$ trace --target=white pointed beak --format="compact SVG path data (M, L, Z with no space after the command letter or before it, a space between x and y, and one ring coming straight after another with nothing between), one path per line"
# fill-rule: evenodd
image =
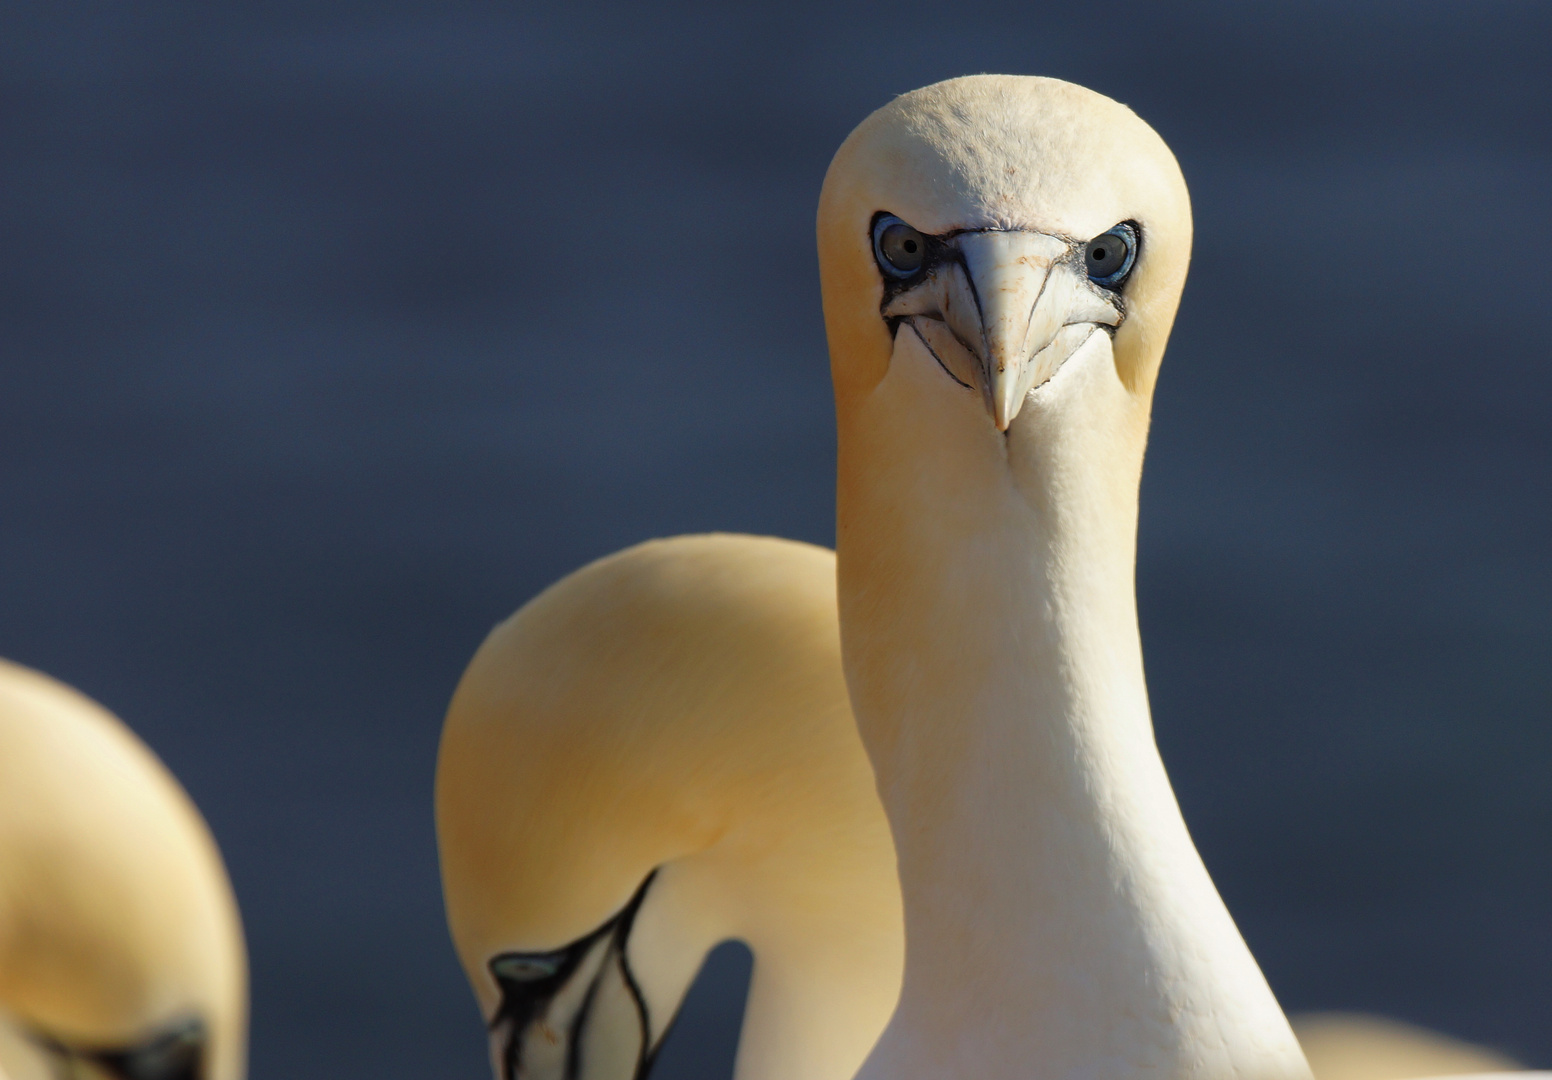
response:
M947 370L966 385L979 385L996 428L1006 432L1030 391L1045 383L1100 325L1117 326L1122 318L1118 307L1104 291L1090 283L1072 244L1058 237L1027 231L981 231L962 233L952 241L961 259L944 265L924 284L898 296L884 308L884 315L905 317Z

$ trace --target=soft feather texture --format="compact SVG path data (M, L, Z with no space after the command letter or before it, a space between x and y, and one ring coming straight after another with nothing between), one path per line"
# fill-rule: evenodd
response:
M767 843L796 844L774 868L789 879L770 896L763 874L736 893L736 903L765 909L761 963L796 973L782 995L808 996L820 1008L773 1025L765 1013L775 994L756 994L747 1020L751 1030L780 1034L786 1046L760 1052L752 1035L738 1075L848 1077L884 1026L900 982L900 918L890 840L851 720L841 669L832 552L806 545L755 537L711 536L654 541L584 568L551 588L491 634L461 686L450 714L439 771L438 817L449 914L471 980L488 1014L495 992L483 961L506 948L547 948L576 938L617 909L647 870L690 852L697 863L728 820L748 838L771 829ZM1386 1080L1514 1068L1505 1056L1391 1021L1331 1013L1294 1022L1317 1080ZM670 1014L707 944L737 931L729 912L679 909L680 918L706 920L683 940L658 941L654 994ZM798 939L846 968L825 973L783 963L782 949ZM733 886L746 873L741 857L704 863ZM697 800L716 820L675 809ZM804 904L788 906L795 888L808 894ZM771 932L789 914L791 928Z
M894 1005L901 963L900 905L888 832L847 703L838 657L833 555L810 545L753 537L704 536L646 543L584 568L548 589L491 633L466 672L449 709L438 762L437 819L448 914L454 940L485 1014L492 1015L498 991L484 964L502 951L554 949L584 935L618 911L650 871L661 868L637 919L628 952L660 1037L706 951L725 938L745 939L757 957L738 1063L740 1080L847 1080Z
M245 1068L246 964L236 907L218 851L201 817L175 779L129 730L94 702L38 672L0 661L0 1022L14 1025L0 1044L0 1069L9 1064L16 1080L41 1067L36 1054L17 1032L20 1026L84 1047L129 1046L182 1017L199 1016L210 1031L208 1075L212 1080L240 1080Z
M1168 149L1131 111L1094 93L1052 80L985 76L951 81L901 97L864 122L835 156L820 202L821 272L837 394L839 606L848 687L896 842L906 918L907 959L900 1005L861 1076L900 1080L968 1074L992 1080L1039 1076L1307 1078L1308 1072L1291 1031L1208 878L1181 819L1152 738L1133 596L1137 492L1154 378L1185 274L1191 231L1188 196ZM928 232L1014 227L1081 242L1123 221L1136 221L1143 237L1115 336L1096 334L1028 398L1005 436L996 429L980 397L948 377L910 334L892 337L879 311L882 283L865 238L877 212L895 213Z

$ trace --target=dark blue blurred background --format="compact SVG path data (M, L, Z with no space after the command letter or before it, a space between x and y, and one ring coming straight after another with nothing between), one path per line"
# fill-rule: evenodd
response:
M76 684L121 713L183 778L221 839L246 916L254 973L254 1077L486 1076L481 1023L445 940L429 794L441 710L486 628L555 577L607 551L653 535L726 528L831 542L833 432L812 240L812 211L827 158L853 125L892 94L963 72L1044 73L1079 81L1129 103L1175 147L1195 196L1198 253L1159 392L1144 498L1139 589L1159 735L1192 828L1224 894L1287 1007L1361 1007L1436 1026L1552 1066L1552 511L1552 373L1546 264L1552 229L1552 7L1540 2L844 4L557 6L544 10L485 2L142 3L53 1L0 8L0 651Z

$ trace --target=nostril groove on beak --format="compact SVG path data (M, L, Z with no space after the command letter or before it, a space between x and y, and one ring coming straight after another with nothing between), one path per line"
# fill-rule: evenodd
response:
M1034 299L1026 315L1024 336L1021 342L1021 349L1027 352L1029 333L1034 321L1034 316L1048 287L1056 269L1054 265L1047 269Z

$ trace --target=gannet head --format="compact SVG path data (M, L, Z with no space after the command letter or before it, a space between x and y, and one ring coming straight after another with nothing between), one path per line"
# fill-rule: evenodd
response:
M0 1077L66 1076L94 1080L241 1080L246 1064L246 963L236 906L218 851L198 811L169 772L123 724L92 701L41 674L0 661Z
M989 423L1004 432L1017 420L1026 401L1081 351L1108 351L1121 383L1147 400L1185 277L1191 237L1188 195L1175 160L1161 139L1129 109L1090 90L1049 78L974 76L942 82L902 96L864 120L839 150L826 177L818 218L821 273L839 408L865 395L883 378L902 340L917 341L941 366L945 393L979 394Z
M740 1075L849 1080L894 1006L902 963L899 891L888 830L850 711L839 665L832 554L805 544L755 537L695 536L646 543L592 564L552 586L492 632L464 675L448 711L437 766L436 813L446 909L453 940L486 1020L496 1080L631 1080L646 1075L704 957L719 941L741 939L757 957L740 1041Z

